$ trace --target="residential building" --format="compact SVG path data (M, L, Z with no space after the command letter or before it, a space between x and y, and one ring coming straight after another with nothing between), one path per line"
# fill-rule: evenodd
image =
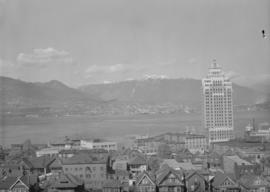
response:
M265 179L263 177L250 174L241 177L239 184L240 182L241 191L248 192L266 192L270 191L270 183Z
M234 138L233 113L232 85L230 81L224 74L220 66L217 65L215 61L210 68L207 77L202 80L203 98L203 106L204 126L208 136L208 140L209 144L211 143L228 141Z
M178 162L174 159L164 159L160 166L161 167L165 165L169 166L171 169L176 170L185 170L187 171L194 170L198 169L190 162Z
M7 176L11 177L15 177L22 176L23 174L23 170L22 170L20 165L16 163L5 163L0 165L0 178L3 177Z
M181 171L177 171L170 168L165 168L165 169L160 171L156 176L156 183L159 192L183 192L185 187L185 185L183 181L183 174Z
M64 173L72 174L83 180L85 184L85 188L90 189L102 189L103 184L104 182L107 178L107 159L106 157L100 158L83 153L82 153L75 155L71 158L63 159L62 164L62 165Z
M5 177L1 179L0 180L0 191L3 192L29 192L30 187L34 185L37 181L37 179L32 177L24 176L20 176L22 177Z
M71 174L60 174L60 175L55 182L52 183L48 189L48 192L80 192L84 191L84 184L82 180L75 176Z
M158 191L156 189L157 187L155 181L155 175L154 175L149 172L144 171L144 172L139 175L136 181L136 192L154 192Z
M128 162L128 167L129 171L134 175L132 176L137 176L138 174L143 172L146 171L147 171L147 162L145 158L140 156L137 156L133 158Z
M30 158L23 158L21 162L20 163L21 169L24 173L22 174L35 174L40 175L45 174L50 172L49 166L54 162L55 158L53 158L45 156L40 156L42 157Z
M237 179L246 174L250 174L259 175L261 174L261 168L259 164L253 164L243 159L242 159L236 155L232 155L234 156L223 156L223 167L225 172L229 174L231 174Z
M204 176L200 174L196 171L192 171L188 172L188 173L186 177L185 176L187 190L191 192L197 192L206 191L206 186L207 182L204 177Z
M219 171L215 174L214 179L212 184L213 190L215 192L239 192L241 191L240 187L234 179L227 174L223 173Z
M102 192L121 192L125 191L123 189L123 183L122 185L121 181L117 180L106 180L103 185Z

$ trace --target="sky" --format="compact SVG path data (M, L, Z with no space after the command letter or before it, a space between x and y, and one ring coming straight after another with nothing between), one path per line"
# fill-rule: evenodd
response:
M0 75L33 82L44 82L52 80L59 80L72 87L89 84L114 82L152 77L171 78L191 78L200 79L206 76L208 68L214 59L221 65L228 76L239 82L245 82L251 79L255 81L264 80L270 80L270 36L266 39L262 38L261 30L265 29L266 33L270 33L270 0L264 0L257 1L249 0L99 0L0 0Z

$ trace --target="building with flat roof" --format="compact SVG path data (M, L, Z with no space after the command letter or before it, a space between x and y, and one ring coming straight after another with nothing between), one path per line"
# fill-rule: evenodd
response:
M82 140L80 141L80 145L82 148L93 149L104 149L108 151L115 150L117 150L117 143L115 142L103 141L87 140Z
M228 141L234 138L233 111L232 84L228 78L224 74L221 67L217 65L215 60L209 70L208 74L206 78L202 79L203 103L203 108L204 128L207 133L209 145L211 143Z

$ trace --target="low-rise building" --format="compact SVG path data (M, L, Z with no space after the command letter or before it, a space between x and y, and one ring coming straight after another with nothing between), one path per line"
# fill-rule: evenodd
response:
M64 173L71 174L72 174L83 180L85 184L85 188L90 189L102 189L103 184L104 182L107 178L107 158L100 158L94 157L88 154L82 153L80 154L74 155L73 157L65 159L63 159L62 164Z
M40 156L42 157L30 158L23 158L21 162L20 163L21 169L23 172L23 174L29 174L27 175L33 174L35 174L40 175L45 174L50 172L49 166L55 161L55 158L53 158L45 156Z
M190 152L194 154L199 152L200 153L204 153L206 150L208 145L207 142L206 137L204 135L190 134L185 137L185 148L189 150Z
M156 177L152 174L148 172L144 171L144 172L140 174L137 178L136 183L136 192L155 192L157 191L157 187L155 181L156 183L155 178Z
M48 189L48 192L80 192L84 191L84 184L82 180L75 176L71 174L60 174L60 175L56 180L56 181L51 184Z
M216 192L224 191L233 192L239 192L241 191L240 187L234 179L227 174L221 172L217 172L214 177L213 184L212 182L213 191Z
M204 176L199 173L196 171L192 171L188 172L188 173L186 177L185 176L187 190L191 192L195 192L206 191L206 186L207 182L204 177Z
M25 176L21 176L19 177L5 177L1 179L0 180L0 191L3 192L29 192L30 186L33 186L37 181L37 179L32 177Z
M242 177L241 176L240 183L239 181L241 187L241 191L248 192L266 192L270 190L270 183L265 179L263 177L250 174L249 174Z
M167 168L163 170L156 175L156 184L158 188L158 191L162 192L166 192L173 191L182 192L185 190L185 186L183 178L183 172L181 171L177 171L170 168Z
M104 141L94 140L82 140L80 141L80 145L82 148L93 149L104 149L108 151L117 150L117 143L115 142Z
M232 155L234 156L223 156L223 167L225 172L229 174L233 174L236 179L238 179L242 176L246 174L253 174L258 175L261 173L261 169L260 165L256 164L253 164L243 159L242 159L236 155Z
M132 176L137 176L139 173L143 173L141 172L147 171L147 163L146 159L140 156L137 156L133 158L128 162L128 167L129 171L134 175Z
M178 162L174 159L164 159L160 166L161 167L165 166L166 165L170 167L171 169L178 170L187 170L185 171L197 170L197 168L190 162Z
M60 149L57 147L46 147L48 148L44 148L36 151L36 156L39 157L44 156L57 157L59 153Z

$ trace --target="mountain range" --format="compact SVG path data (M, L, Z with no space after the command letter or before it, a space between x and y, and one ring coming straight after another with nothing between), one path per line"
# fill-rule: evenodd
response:
M105 84L93 84L82 86L78 88L72 88L58 81L54 80L44 83L37 82L32 83L6 77L0 77L0 97L1 103L0 105L2 113L17 110L36 108L47 108L53 111L65 111L66 114L71 111L84 112L91 111L91 113L104 113L114 111L121 113L122 111L145 112L158 112L161 110L168 112L177 110L194 109L199 109L201 105L201 81L193 79L156 79L134 80ZM233 99L234 105L253 105L270 101L268 95L257 90L233 84Z

